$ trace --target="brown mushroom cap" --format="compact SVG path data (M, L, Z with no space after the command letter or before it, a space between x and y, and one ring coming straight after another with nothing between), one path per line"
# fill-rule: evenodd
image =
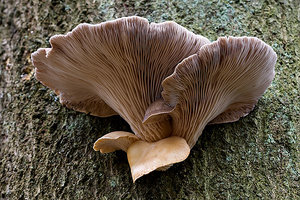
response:
M172 134L186 139L191 148L194 145L201 134L205 126L210 122L217 123L235 121L249 113L270 84L274 76L274 68L277 57L272 48L257 38L249 37L228 37L230 38L223 37L212 43L202 47L197 55L191 56L180 63L173 74L164 80L162 84L164 88L162 94L164 99L170 106L175 107L170 113L173 121L173 132Z
M185 139L176 136L172 136L158 141L156 142L150 143L143 141L138 141L134 143L129 147L127 151L127 155L131 170L132 177L134 182L140 177L153 171L157 169L172 165L172 164L180 162L186 159L190 153L190 149Z
M144 114L149 105L161 97L162 88L161 83L168 75L172 74L177 64L187 57L194 54L205 44L210 42L205 38L194 34L174 22L154 23L149 24L146 19L138 17L127 17L95 25L82 24L66 35L59 35L52 37L50 41L52 48L40 49L32 55L33 62L36 69L36 78L59 94L61 102L76 110L89 112L95 115L106 116L117 113L127 121L136 135L146 141L156 141L170 135L171 131L170 122L143 124Z

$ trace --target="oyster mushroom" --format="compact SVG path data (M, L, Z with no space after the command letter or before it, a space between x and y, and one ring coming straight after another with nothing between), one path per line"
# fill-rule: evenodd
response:
M155 23L150 24L146 19L139 17L127 17L95 25L82 24L66 35L59 35L51 37L50 42L52 48L43 48L32 54L33 63L36 68L36 78L59 95L61 103L75 110L90 113L96 116L107 116L118 114L128 122L135 135L124 132L109 133L101 138L95 143L94 148L103 152L109 152L120 149L124 150L131 149L132 155L128 156L131 166L142 166L139 159L134 152L141 148L149 149L149 145L153 147L167 152L176 153L178 149L164 147L166 143L177 143L186 151L187 144L184 139L173 138L159 141L170 136L172 132L171 121L168 115L161 116L158 120L148 123L143 123L145 113L148 107L157 100L162 99L162 81L173 72L178 63L187 57L196 53L203 45L210 43L208 39L193 33L173 22ZM179 158L175 157L174 162L182 161L187 157L186 153ZM151 169L163 167L164 163L151 168ZM135 145L136 140L142 141ZM170 164L170 158L166 164ZM133 177L141 176L133 174ZM150 173L146 169L145 173Z
M149 143L144 141L138 141L132 144L129 148L127 152L128 160L131 168L131 172L134 183L136 179L155 170L165 170L169 168L172 164L180 162L186 159L190 153L190 149L186 141L182 137L170 136L170 137L162 139L156 142Z
M105 135L96 141L93 148L94 148L95 151L99 151L102 153L108 153L113 152L117 150L122 150L126 152L127 152L127 149L135 142L139 140L139 138L133 134L129 132L121 131L115 131Z
M169 115L172 119L173 130L171 135L180 137L185 139L191 148L195 145L205 126L209 123L221 123L237 121L241 117L247 115L254 107L258 100L269 86L274 77L274 68L277 57L272 48L259 39L252 37L222 37L215 42L203 46L198 53L187 58L180 63L176 68L173 74L165 79L162 84L164 88L162 94L166 104L173 108L164 113L154 112L148 117L159 118L159 115Z

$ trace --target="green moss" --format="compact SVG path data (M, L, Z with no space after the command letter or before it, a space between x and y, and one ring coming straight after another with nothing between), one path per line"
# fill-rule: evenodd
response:
M299 96L300 92L299 29L299 5L294 1L277 1L273 0L263 1L200 1L196 0L174 1L80 1L64 0L47 2L37 1L8 1L0 5L0 58L1 62L0 75L0 160L0 199L150 199L299 199L299 160L300 106ZM272 46L278 56L275 79L254 110L246 117L235 123L210 126L206 128L187 160L174 166L165 172L155 172L143 177L133 185L125 153L119 152L103 155L93 151L92 144L105 133L116 130L130 130L129 126L120 117L100 118L90 116L70 110L60 105L55 94L36 81L32 76L27 80L20 78L25 75L32 75L33 66L30 61L30 54L40 47L49 47L48 39L53 35L66 33L80 23L84 22L97 23L111 19L133 15L145 16L150 22L159 22L173 20L192 31L213 40L225 35L242 36L256 36Z

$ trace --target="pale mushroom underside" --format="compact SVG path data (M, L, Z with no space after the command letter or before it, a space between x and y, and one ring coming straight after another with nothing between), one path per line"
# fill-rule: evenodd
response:
M33 63L36 68L36 78L59 94L61 102L71 108L98 116L108 116L118 114L127 121L135 134L144 141L152 142L167 137L171 134L171 129L169 119L165 119L163 123L157 122L150 125L142 123L145 112L149 105L161 97L162 88L161 83L166 77L172 74L177 64L187 57L196 53L205 44L209 43L208 39L194 34L181 26L173 22L155 23L149 23L146 19L139 17L127 17L95 25L80 24L71 32L66 35L58 35L51 37L50 42L52 48L43 48L32 54Z
M205 126L210 122L228 122L235 121L249 113L254 107L260 97L265 91L274 77L274 66L277 58L275 53L270 47L260 40L256 38L246 37L235 38L231 37L228 38L219 38L217 42L203 46L198 53L183 60L176 68L175 72L164 80L162 84L164 89L162 95L164 99L160 99L150 105L145 114L143 122L149 124L164 119L168 116L172 121L172 125L173 129L172 136L177 136L184 139L189 146L189 149L193 147ZM156 143L147 143L143 150L136 150L138 159L130 160L130 154L127 152L132 174L134 180L151 171L166 166L151 157L154 150L162 148L157 145L156 149L150 146ZM160 164L155 165L151 165L146 161L150 161ZM173 149L172 153L176 153L177 148ZM134 142L131 146L137 146Z
M66 35L53 36L50 41L52 48L43 48L32 54L33 63L36 68L36 78L53 90L59 95L61 103L75 110L103 117L118 114L128 122L134 134L122 131L112 132L101 137L94 145L95 150L105 153L121 150L126 151L131 169L133 180L156 169L166 168L174 163L180 162L187 158L191 149L194 145L207 124L223 123L236 121L250 112L270 84L274 76L274 67L276 60L276 55L272 48L257 38L247 37L239 37L219 38L217 42L210 43L208 39L194 34L174 22L154 23L149 24L146 19L138 17L127 17L95 25L82 24Z
M164 100L174 108L169 113L172 119L173 130L172 134L186 139L191 148L193 147L205 126L209 123L220 123L236 121L240 118L248 114L254 107L258 100L268 87L273 79L275 74L274 69L277 57L272 48L257 38L249 37L227 37L219 38L216 42L203 46L198 53L182 61L176 68L173 74L165 79L162 84L164 89L162 93Z

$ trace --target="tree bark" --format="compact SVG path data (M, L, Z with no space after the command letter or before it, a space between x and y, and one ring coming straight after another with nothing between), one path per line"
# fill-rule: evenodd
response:
M299 2L295 1L201 1L150 1L146 0L132 1L104 1L90 0L86 1L64 0L43 1L33 0L0 0L0 58L1 62L0 77L0 199L299 199L299 132L300 95L299 56ZM254 110L249 115L234 123L207 126L190 155L184 162L175 165L165 172L153 172L139 179L133 185L125 152L102 154L93 150L93 143L101 136L111 131L118 130L130 131L130 127L119 117L99 118L73 111L62 106L54 93L35 80L30 55L40 47L49 47L49 38L56 34L65 34L81 22L96 23L131 15L142 16L153 22L172 20L192 31L213 40L226 35L241 36L245 35L258 37L273 47L278 56L275 79Z

